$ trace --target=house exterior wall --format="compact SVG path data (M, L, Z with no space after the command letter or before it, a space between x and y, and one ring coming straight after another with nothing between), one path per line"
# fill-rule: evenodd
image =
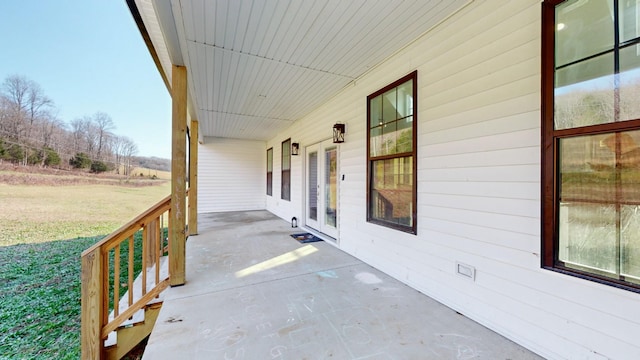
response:
M198 194L198 212L242 211L265 209L266 159L265 141L254 141L205 137L204 143L199 145L198 182L199 187Z
M540 83L541 5L539 0L506 1L474 1L397 54L342 91L339 95L268 142L265 148L274 147L273 196L266 196L266 209L288 221L294 216L304 219L304 171L305 147L331 137L331 126L337 122L346 123L345 143L339 145L339 174L345 178L339 182L338 247L548 359L640 359L640 295L554 272L541 269L540 168ZM366 96L414 70L418 70L418 235L412 235L366 222ZM292 157L291 184L291 201L280 200L280 143L288 138L300 143L301 155ZM475 281L456 274L458 261L476 269Z

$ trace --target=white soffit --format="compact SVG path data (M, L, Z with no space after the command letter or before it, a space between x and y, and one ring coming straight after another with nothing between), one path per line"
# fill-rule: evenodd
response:
M135 3L141 16L150 39L153 45L165 76L170 84L171 82L171 68L172 64L164 38L163 33L156 14L152 0L135 0Z
M177 33L183 60L188 70L191 96L203 136L267 140L335 95L348 84L416 39L469 1L465 0L421 0L416 1L382 0L171 0L174 24L167 24L165 10L161 10L164 41L171 41L171 32ZM165 66L163 56L169 59L170 51L158 49L157 19L149 19L142 15L166 74L170 75L170 67ZM140 13L148 13L152 0L137 0ZM166 5L170 0L155 0ZM169 44L169 48L175 48L176 44Z

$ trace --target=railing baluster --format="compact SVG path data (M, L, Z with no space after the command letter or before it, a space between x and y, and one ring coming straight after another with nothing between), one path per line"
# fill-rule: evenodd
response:
M120 296L119 298L120 278L120 243L114 247L114 265L113 288L113 301L114 317L117 317L119 314L119 302Z
M134 271L134 254L135 250L134 245L134 237L133 235L128 238L129 245L128 264L128 270L129 274L128 279L128 306L131 306L133 303L133 296L134 291L133 287L134 277L135 276Z
M170 208L169 209L167 212L168 216L167 217L167 230L168 228L167 234L170 234L171 232L170 220L169 222L168 219L170 219L172 215L172 212ZM170 254L169 253L170 242L167 242L166 249L166 254Z
M109 301L110 297L109 286L110 282L109 269L109 249L105 249L101 257L102 285L102 305L103 309L101 313L102 315L101 327L109 322Z
M146 244L146 240L148 236L147 229L147 224L143 225L142 242L142 270L141 268L142 276L142 295L144 296L147 292L147 267L148 247Z
M155 272L155 284L160 284L160 255L163 249L162 248L161 239L162 237L160 225L160 219L161 215L154 221L155 229L155 235L154 239L155 245L155 265L156 263Z

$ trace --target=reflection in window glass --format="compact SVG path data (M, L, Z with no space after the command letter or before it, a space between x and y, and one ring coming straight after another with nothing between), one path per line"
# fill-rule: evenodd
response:
M397 87L397 108L398 118L404 118L413 114L413 81L411 80Z
M575 64L556 71L555 122L555 129L564 129L613 122L614 118L613 108L614 104L614 66L612 53L597 58Z
M370 156L374 157L383 155L382 146L382 127L381 126L370 129Z
M282 142L281 153L281 199L286 200L290 200L291 170L290 172L291 156L291 139Z
M621 207L621 254L620 259L621 267L620 271L621 275L633 282L640 283L640 239L638 235L640 232L640 205L625 205Z
M336 228L337 218L337 152L336 148L325 149L325 224Z
M637 235L640 231L640 131L574 137L560 140L560 174L559 239L558 260L562 261L566 266L588 271L617 279L624 275L627 281L640 282L640 239Z
M269 148L267 151L267 186L266 184L267 190L267 195L272 195L273 175L273 148Z
M632 45L620 50L620 121L640 118L640 45Z
M640 36L640 7L639 5L640 1L636 0L619 1L619 7L620 15L619 19L620 39L621 42L632 40Z
M308 167L309 171L308 176L308 216L309 218L317 221L317 212L318 206L317 195L318 189L318 170L317 166L318 162L318 152L310 152L308 156Z
M383 124L382 119L382 95L373 98L370 102L370 126L373 127L378 126Z
M409 115L409 117L402 119L397 122L396 148L396 153L402 153L411 152L413 149L413 117Z
M613 7L613 0L599 0L595 1L571 0L556 6L556 66L560 66L612 49L614 44Z
M404 157L385 160L378 160L373 162L372 171L372 198L370 204L371 207L370 212L373 218L387 222L400 225L412 226L413 198L413 157Z
M393 121L394 121L398 118L397 105L397 92L395 88L382 95L383 123L387 123Z

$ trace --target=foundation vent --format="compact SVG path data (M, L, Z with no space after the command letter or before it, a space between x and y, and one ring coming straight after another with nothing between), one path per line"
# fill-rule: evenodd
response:
M466 278L472 281L475 281L476 269L473 267L469 265L463 264L465 263L456 262L456 273L461 276Z

